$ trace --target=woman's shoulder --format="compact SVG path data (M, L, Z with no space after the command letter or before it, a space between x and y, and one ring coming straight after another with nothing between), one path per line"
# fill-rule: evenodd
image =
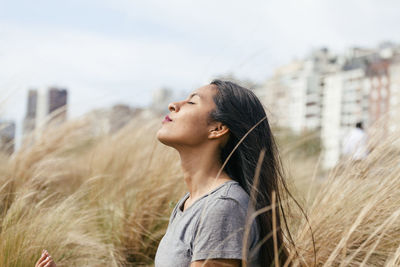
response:
M236 181L230 181L224 183L224 184L204 198L201 206L197 207L201 212L197 212L198 224L208 231L220 232L222 228L227 227L227 223L235 229L243 228L245 224L247 216L247 211L249 198L247 194Z
M238 182L234 181L230 181L225 184L225 187L216 194L215 199L218 202L235 203L241 208L245 210L247 210L249 201L249 196L247 192L242 188Z

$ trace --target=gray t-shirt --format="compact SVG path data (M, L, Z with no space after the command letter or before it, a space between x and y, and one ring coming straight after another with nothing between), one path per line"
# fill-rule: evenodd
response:
M249 196L239 184L237 181L228 181L218 187L209 193L198 199L184 211L182 211L184 203L189 196L189 192L179 201L172 212L167 230L159 245L155 259L155 266L158 267L185 267L189 266L191 262L198 260L213 259L242 259L242 254L244 230L246 224ZM258 240L258 229L255 222L251 225L248 243L251 252ZM251 266L257 266L257 253L252 252L251 255L255 255L248 264Z

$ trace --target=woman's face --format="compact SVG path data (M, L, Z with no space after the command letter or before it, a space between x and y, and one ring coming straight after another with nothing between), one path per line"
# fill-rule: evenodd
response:
M173 147L186 146L196 146L208 141L209 132L213 129L208 120L210 112L216 108L213 97L217 90L214 85L207 85L202 87L201 87L190 94L187 99L177 102L170 103L168 107L170 112L165 118L162 124L162 126L157 133L158 140L166 145Z

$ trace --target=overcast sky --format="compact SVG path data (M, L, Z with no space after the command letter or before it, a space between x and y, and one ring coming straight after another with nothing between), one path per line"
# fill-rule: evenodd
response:
M400 42L400 0L249 0L245 1L211 0L192 1L186 0L148 0L144 1L128 0L0 0L0 117L21 121L25 111L27 90L31 88L44 88L54 85L69 88L69 116L74 117L96 107L109 106L116 103L144 106L150 102L152 90L165 86L181 91L190 91L207 82L214 76L231 72L240 78L248 78L260 82L268 78L276 67L295 58L301 58L314 48L324 46L339 52L350 45L372 47L385 40Z

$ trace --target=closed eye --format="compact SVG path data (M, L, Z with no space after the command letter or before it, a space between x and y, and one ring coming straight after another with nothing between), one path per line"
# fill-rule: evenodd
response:
M196 104L193 102L189 101L186 103L191 104Z

